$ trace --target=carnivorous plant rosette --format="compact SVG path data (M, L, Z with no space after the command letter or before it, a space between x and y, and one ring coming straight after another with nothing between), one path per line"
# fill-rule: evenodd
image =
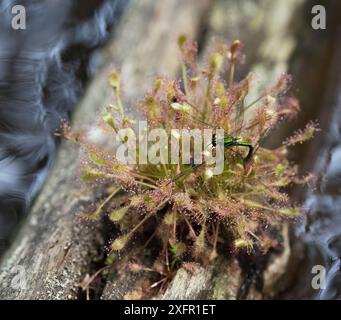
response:
M286 96L290 83L290 76L282 75L275 84L262 92L259 97L252 100L249 93L253 78L251 74L237 83L234 79L235 68L240 59L240 41L235 41L230 46L221 45L210 55L207 62L202 65L198 63L197 46L182 35L178 40L183 59L181 80L160 77L156 79L149 93L133 107L140 113L139 119L147 120L148 128L141 133L137 127L137 117L128 116L121 100L121 82L118 72L111 73L109 81L115 96L115 102L105 110L98 128L117 142L128 143L128 138L118 134L123 128L139 137L154 128L163 128L170 136L166 144L162 144L156 139L143 145L139 139L136 143L135 164L123 164L117 160L114 146L111 150L87 141L84 137L71 134L65 126L65 137L82 145L86 159L83 163L82 178L92 189L102 185L103 198L98 204L96 212L84 213L83 217L96 220L105 214L120 230L109 245L109 251L113 254L127 250L139 234L144 239L147 247L156 240L160 245L159 260L173 268L179 267L184 261L200 261L208 263L228 251L246 250L251 253L256 247L266 253L269 249L278 245L278 241L273 237L273 230L284 222L299 216L301 208L293 206L284 190L289 184L305 184L312 176L298 177L297 167L287 159L287 148L312 138L318 127L312 121L304 129L285 141L280 147L271 150L261 145L265 137L280 121L289 120L300 111L296 99ZM179 163L164 162L155 164L148 161L141 164L142 153L157 145L161 147L155 153L157 157L170 157L170 142L175 139L181 145L183 137L173 129L186 129L213 130L210 146L214 153L220 139L215 134L216 130L223 129L224 135L221 141L224 155L223 168L221 174L213 174L211 165L204 160L200 164L182 163L182 148L178 150L180 159Z

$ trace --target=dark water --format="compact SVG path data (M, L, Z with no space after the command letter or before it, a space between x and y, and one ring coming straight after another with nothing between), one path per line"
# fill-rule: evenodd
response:
M327 77L326 89L323 96L320 119L322 130L320 137L316 139L306 156L308 162L313 163L312 170L317 177L317 181L304 196L304 206L309 210L303 223L297 224L296 236L305 246L305 253L301 269L296 280L296 285L293 289L292 297L296 298L333 299L341 299L341 62L341 24L336 29L332 55ZM315 274L311 274L313 265L320 265L326 268L326 289L312 290L311 281Z
M68 119L79 98L83 91L86 81L96 68L97 49L104 43L123 9L125 0L25 0L21 1L7 0L0 0L0 249L5 246L9 235L27 209L44 181L55 156L56 144L54 133L59 126L62 119ZM12 8L16 3L25 6L27 14L27 30L15 30L11 29Z

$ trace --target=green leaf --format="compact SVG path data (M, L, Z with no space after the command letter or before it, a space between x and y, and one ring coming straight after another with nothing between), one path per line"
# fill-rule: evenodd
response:
M108 111L106 112L102 115L102 119L111 127L115 130L116 133L117 131L117 129L113 118L111 112Z
M85 182L90 182L95 180L98 179L109 177L109 175L103 171L92 168L90 166L86 165L84 165L83 168L83 170L81 174L81 179Z
M211 55L209 63L211 73L218 73L220 70L223 64L223 62L224 60L222 55L216 52Z
M120 86L120 76L118 72L112 72L109 77L109 84L113 89L118 90L119 90Z
M243 202L246 206L253 208L260 209L270 209L272 208L267 208L267 207L263 205L258 202L252 200L248 200L244 199Z
M280 214L292 217L298 217L300 215L301 209L298 207L295 207L291 208L283 208L279 209L279 212Z
M117 253L115 252L113 252L109 254L105 261L105 264L109 266L113 264L116 261L117 257Z
M145 202L147 202L151 201L151 199L150 195L146 194L145 194L143 198Z
M88 220L98 220L100 215L100 213L97 209L96 212L92 213L86 213L80 214L80 218Z
M154 94L156 94L160 89L163 83L161 79L156 79L156 80L154 84Z
M116 111L120 111L120 107L117 105L110 104L109 107Z
M97 154L93 152L92 152L90 153L89 154L89 159L95 164L99 166L111 167L112 165L112 163L106 160Z
M205 226L203 226L201 231L199 235L196 239L194 245L195 254L200 256L205 250L205 240L206 230Z
M174 212L173 212L166 214L164 218L164 222L166 225L170 225L174 224L175 219L175 215Z
M234 244L237 249L246 248L252 248L253 246L253 242L250 240L240 239L236 239L234 242Z
M111 163L110 166L111 167L113 172L116 173L122 173L127 172L127 168L125 166L115 163Z
M178 38L178 45L181 50L183 49L183 47L187 40L187 36L185 34L181 34Z
M130 207L128 206L120 208L116 210L115 210L109 214L109 219L113 222L118 222L122 220L125 215L128 211Z
M110 246L112 251L121 251L127 244L130 239L130 235L128 234L115 239L111 244L111 246Z
M282 164L278 164L275 169L275 175L278 177L282 175L285 169L285 168Z
M178 258L179 257L184 253L185 253L187 248L185 244L181 242L176 242L178 243L172 244L170 246L170 250L173 255Z
M174 110L180 111L182 112L189 113L191 109L191 106L185 103L185 104L176 103L172 103L171 106Z

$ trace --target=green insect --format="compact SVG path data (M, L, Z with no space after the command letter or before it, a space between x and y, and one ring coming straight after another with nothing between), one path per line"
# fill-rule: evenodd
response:
M254 148L252 144L248 142L247 142L240 139L242 138L233 136L234 135L225 134L223 140L223 145L225 150L234 147L244 147L249 149L248 153L244 159L243 160L244 164L248 163L251 159L254 153ZM174 181L185 175L187 172L192 171L204 165L204 163L198 164L191 163L191 168L190 168L181 172L173 178L173 182ZM202 120L196 119L198 118L191 117L192 120L213 128L214 127L210 124ZM211 144L208 146L213 145L211 146L216 147L218 142L217 139L216 134L213 134ZM187 103L193 107L193 105L187 102ZM176 102L178 100L173 100L173 102L175 101Z
M234 137L230 135L225 134L224 137L223 144L225 149L228 149L232 147L247 147L249 150L247 156L243 159L244 163L247 163L252 157L254 148L253 148L252 144L249 143L242 140L238 137ZM213 147L216 147L217 143L216 135L214 134L212 138L212 142L211 143Z
M248 153L244 159L243 160L244 164L245 164L250 161L253 155L254 150L253 145L249 143L244 141L240 138L225 134L224 137L223 144L225 149L229 149L233 147L245 147L249 149ZM206 163L196 164L192 163L190 168L186 170L184 170L175 176L171 181L175 181L186 175L187 173L192 172L196 169L204 165ZM215 134L213 134L211 145L216 148L218 142Z

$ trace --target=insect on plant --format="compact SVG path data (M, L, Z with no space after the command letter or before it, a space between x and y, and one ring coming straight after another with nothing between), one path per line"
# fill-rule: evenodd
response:
M210 263L220 256L226 259L226 252L235 253L241 250L251 253L256 249L266 254L272 249L279 246L279 237L274 237L283 224L299 216L302 207L292 204L284 188L292 184L305 184L312 179L311 175L299 177L297 167L287 159L288 147L311 139L319 128L312 122L272 150L260 145L263 139L280 121L289 120L299 111L297 100L286 96L290 83L289 75L282 75L274 85L264 90L257 100L248 99L252 78L251 74L237 83L234 78L236 66L240 58L240 41L235 41L231 45L221 44L215 47L204 65L198 64L196 44L180 35L178 43L182 57L182 81L161 77L156 79L150 91L134 107L140 111L151 128L162 128L169 132L173 129L211 128L214 132L209 146L216 149L219 144L224 148L224 169L220 175L208 175L209 164L204 162L200 164L154 164L150 163L131 165L118 163L113 153L80 137L73 138L66 132L66 137L82 146L85 156L82 167L82 178L92 190L100 187L103 195L93 212L83 213L82 217L88 219L100 219L104 215L118 229L107 246L111 263L133 247L142 260L149 248L154 247L153 255L149 254L146 268L153 271L155 266L162 278L158 283L163 286L168 283L174 271L183 264L195 262ZM120 97L121 84L119 74L115 71L108 79L114 93L115 103L103 115L99 128L110 137L115 136L120 128L134 128L134 119L130 119L123 111L123 103ZM216 129L222 128L226 133L221 142ZM141 241L131 241L138 236ZM138 144L137 153L141 151Z
M216 149L218 143L222 143L225 150L232 150L233 147L245 147L249 149L247 155L243 159L244 166L251 160L254 153L254 148L252 144L246 141L243 141L242 138L238 137L228 134L224 134L224 136L220 141L217 137L215 133L212 136L211 143L204 148L204 150L211 146ZM201 167L205 165L205 163L199 164L194 164L192 157L191 169L184 170L175 176L171 181L175 181L191 171ZM203 125L215 129L213 125L210 124L203 120L200 120L189 114L187 108L181 108L190 118L190 119ZM193 109L200 113L196 107L192 104L187 101L186 103ZM171 102L178 104L178 97L173 97ZM182 110L177 105L176 109Z

